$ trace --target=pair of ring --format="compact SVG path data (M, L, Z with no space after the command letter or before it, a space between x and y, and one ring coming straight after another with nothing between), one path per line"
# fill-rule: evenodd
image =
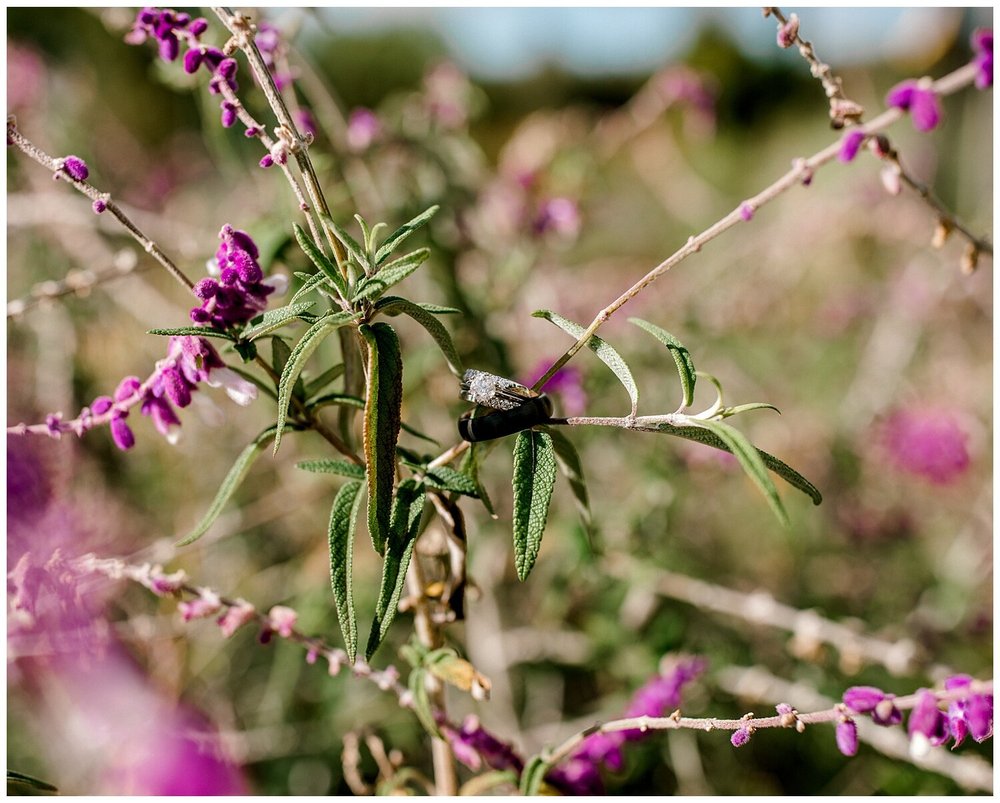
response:
M520 384L508 379L477 370L469 369L463 374L460 397L478 405L491 408L498 412L472 418L470 413L463 414L458 423L459 434L465 441L476 442L500 438L546 422L550 419L553 409L551 399L545 394L536 392Z

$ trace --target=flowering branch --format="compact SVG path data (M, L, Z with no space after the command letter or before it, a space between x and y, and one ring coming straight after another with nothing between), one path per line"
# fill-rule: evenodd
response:
M193 284L165 253L139 229L112 199L108 193L103 193L86 181L89 171L83 160L73 156L57 159L47 155L19 132L14 116L7 116L7 144L13 144L30 158L48 169L52 172L54 179L68 182L77 190L91 199L95 213L110 212L142 247L147 252L179 282L189 290L193 289Z

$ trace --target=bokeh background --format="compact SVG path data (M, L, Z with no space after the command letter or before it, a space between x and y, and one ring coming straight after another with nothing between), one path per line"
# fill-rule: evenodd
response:
M559 479L540 557L527 583L517 582L510 546L510 446L494 449L483 473L500 517L466 501L471 593L467 621L448 633L494 685L491 703L451 700L456 716L470 710L526 754L618 713L667 653L706 655L710 671L685 698L686 715L736 716L781 702L743 684L751 667L831 698L860 683L906 694L955 670L989 678L992 664L992 259L966 277L956 237L933 250L934 214L911 193L887 195L875 159L863 152L852 165L833 165L706 247L627 305L601 332L633 366L646 414L673 411L679 395L671 359L655 341L625 321L635 314L671 330L725 387L729 404L767 400L783 413L753 412L732 422L820 486L826 501L819 507L778 481L793 524L784 530L734 463L703 447L655 435L582 428L568 432L584 459L596 532L587 536L566 481ZM336 216L400 223L435 202L443 207L424 236L432 261L404 284L410 298L457 306L464 314L447 320L466 365L530 380L570 343L563 333L529 313L544 307L582 323L683 243L837 136L828 125L825 95L797 53L774 47L774 24L757 10L651 9L336 9L267 13L293 45L288 56L296 87L318 130L312 152ZM214 790L274 794L348 793L340 758L345 733L375 734L409 766L428 768L427 746L414 717L370 685L305 664L301 649L280 640L261 647L248 627L226 642L211 622L181 623L174 604L127 585L98 584L8 617L8 765L76 793L170 793L184 774L213 779ZM239 450L274 417L264 400L243 411L212 390L184 415L184 438L172 447L141 419L134 451L119 453L106 431L58 441L8 439L8 570L25 554L95 551L168 564L231 596L297 608L303 630L337 639L324 530L334 484L292 468L296 460L325 454L318 437L294 438L276 460L262 459L209 535L188 549L170 546L199 519ZM225 222L251 232L273 272L308 269L290 236L296 206L278 172L257 169L257 144L219 126L217 103L199 79L122 40L132 21L128 9L7 10L7 108L27 136L52 155L77 154L89 163L92 182L121 202L141 227L197 279ZM7 327L8 425L76 411L129 374L147 376L166 345L145 330L184 324L191 301L105 214L8 148L7 301L27 300ZM979 790L864 746L853 760L838 754L830 727L762 732L737 752L724 734L663 733L629 749L623 772L605 777L612 794L953 794ZM942 74L968 61L971 29L993 23L990 9L802 10L802 32L843 79L846 92L875 116L888 89L904 77ZM920 135L904 119L889 132L906 165L977 233L993 230L993 94L969 90L944 100L944 125ZM765 627L658 592L663 577L696 579L748 595L761 592L882 639L914 643L914 659L898 671L785 630ZM406 350L404 419L448 446L463 405L441 357L420 329L395 320ZM619 383L590 353L579 355L557 405L601 416L628 412ZM190 732L219 735L229 760L186 773ZM47 284L87 270L116 276L82 292L39 303ZM355 565L359 610L373 609L379 565L360 549ZM412 624L403 613L375 663L395 662ZM267 112L243 65L241 95L261 118ZM962 746L957 757L989 756L990 744ZM374 778L376 762L363 751L361 774ZM338 361L332 340L315 365Z

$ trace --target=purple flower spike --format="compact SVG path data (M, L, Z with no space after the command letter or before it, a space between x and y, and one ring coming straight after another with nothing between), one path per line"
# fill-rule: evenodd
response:
M136 376L131 376L123 379L119 384L114 394L114 398L116 402L123 402L133 397L142 385L141 381Z
M194 37L197 38L208 29L208 23L206 19L200 17L191 21L187 28L189 34Z
M135 442L134 434L124 419L127 414L124 414L113 417L110 423L110 428L113 440L115 444L120 450L125 451L130 449L134 446Z
M192 48L187 51L184 56L183 65L185 72L189 74L194 74L198 70L202 63L204 56L201 50L197 48Z
M113 405L113 400L107 396L99 396L91 403L91 412L95 415L102 415L108 412Z
M847 756L852 756L856 755L858 748L858 739L857 726L853 720L846 718L837 724L835 734L837 746L841 753Z
M968 725L969 732L975 741L980 743L992 736L993 726L993 700L992 695L974 695L968 700L965 710L965 719Z
M167 397L177 406L181 408L187 407L192 402L191 388L176 368L171 367L164 370L162 374L163 385Z
M844 692L842 700L847 707L858 713L867 713L871 711L883 700L888 697L882 690L875 687L865 686L856 686L848 689Z
M85 162L77 156L70 155L63 158L62 168L65 173L75 180L80 181L86 180L89 176L89 169Z
M986 89L993 86L993 29L977 29L972 33L971 41L975 56L972 62L978 66L978 72L975 79L975 86L980 89Z
M236 106L225 100L221 105L221 124L223 128L230 128L235 124L238 118Z
M751 731L744 726L733 732L731 739L731 744L735 747L741 747L745 745L749 742L751 735Z
M886 96L887 105L909 112L915 129L921 132L926 132L931 130L939 124L941 117L940 102L935 92L925 83L910 79L895 86Z
M838 155L839 162L847 163L853 161L859 151L860 147L866 136L865 132L856 128L845 134L841 142L841 146Z
M898 469L924 478L937 485L947 485L956 482L967 470L971 461L966 442L968 436L948 411L928 409L894 411L885 421L879 434L884 448L891 463Z

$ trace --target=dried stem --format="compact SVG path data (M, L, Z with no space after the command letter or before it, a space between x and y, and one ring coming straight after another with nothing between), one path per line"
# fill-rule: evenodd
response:
M55 178L66 182L93 201L104 203L107 212L111 213L140 245L148 253L179 282L190 291L194 285L154 241L147 237L110 197L107 193L102 193L90 183L72 178L62 168L61 161L50 156L38 148L20 133L12 116L7 117L7 140L30 158L50 170Z

